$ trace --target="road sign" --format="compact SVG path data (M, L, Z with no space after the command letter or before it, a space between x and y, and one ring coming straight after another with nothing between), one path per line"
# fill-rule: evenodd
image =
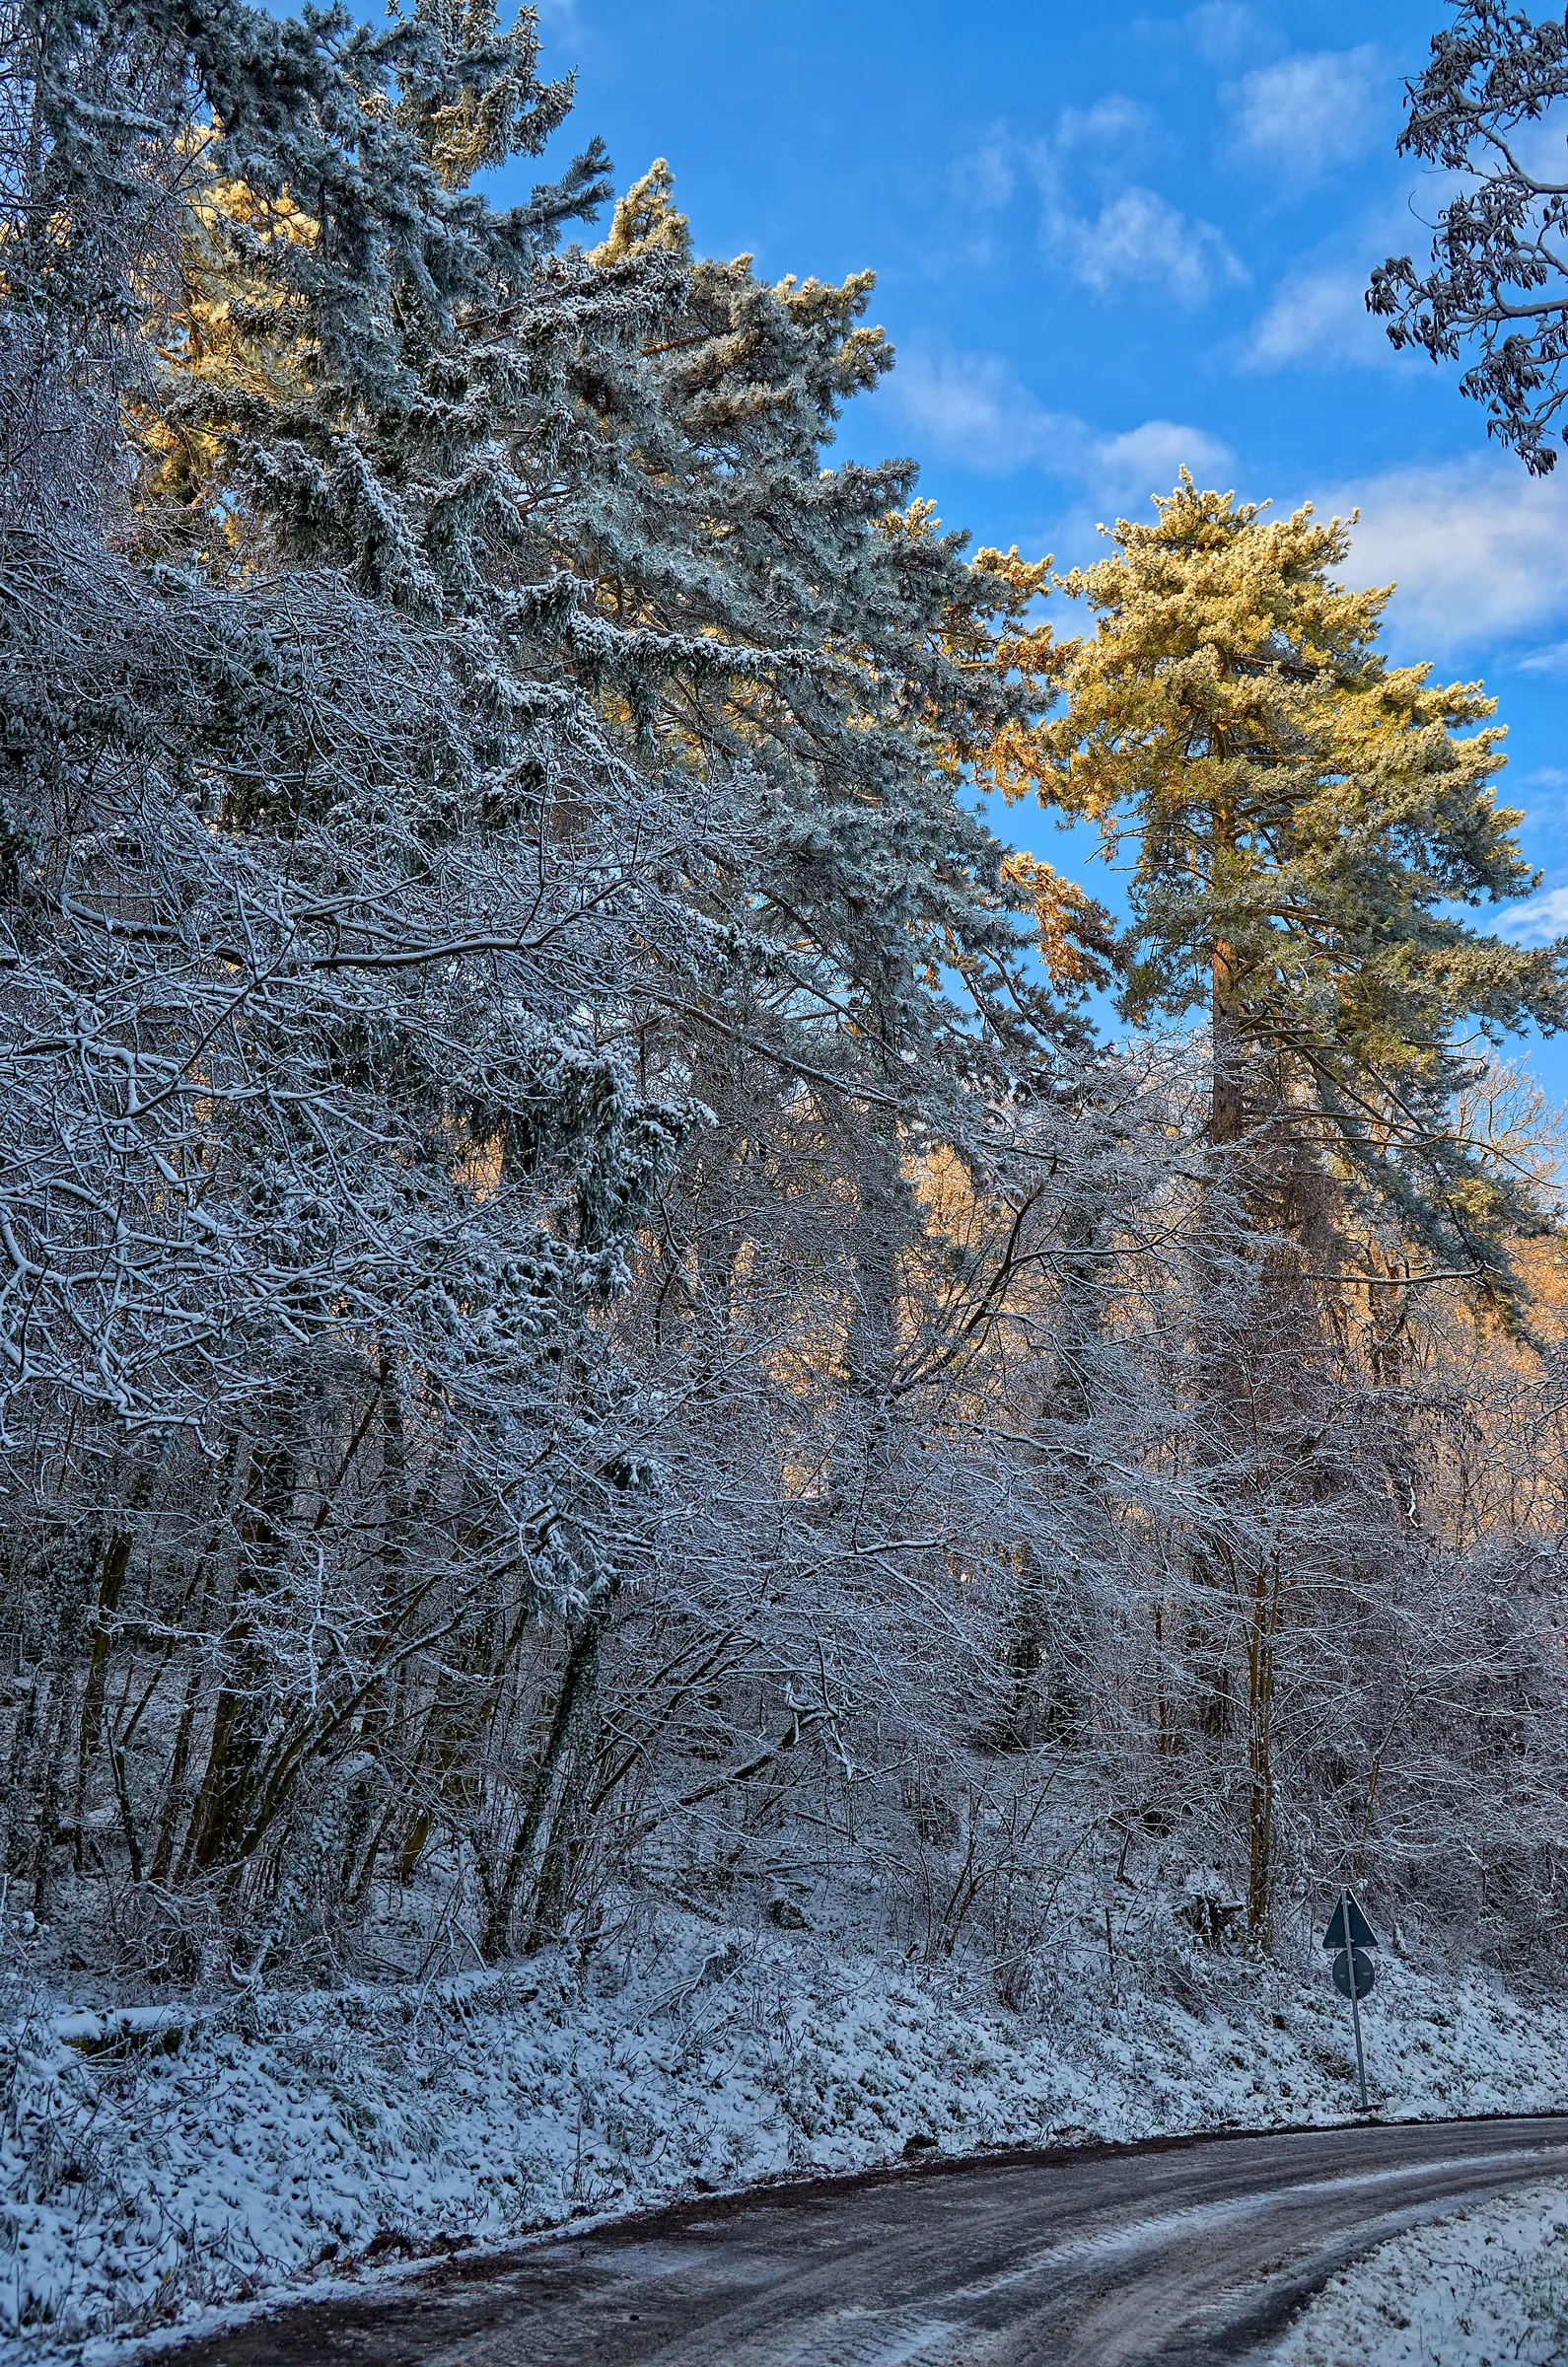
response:
M1378 1947L1378 1941L1364 1913L1347 1886L1340 1891L1321 1945L1333 1953L1332 1974L1336 1988L1351 2002L1361 2109L1369 2110L1359 2000L1371 1991L1376 1976L1371 1958L1365 1951Z
M1359 1947L1348 1952L1341 1950L1334 1955L1332 1966L1332 1975L1336 1989L1343 1996L1359 2000L1369 1995L1375 1984L1375 1969L1371 1956Z
M1364 1912L1350 1891L1345 1889L1336 1902L1321 1943L1324 1950L1342 1953L1348 1946L1358 1949L1376 1949L1380 1944Z

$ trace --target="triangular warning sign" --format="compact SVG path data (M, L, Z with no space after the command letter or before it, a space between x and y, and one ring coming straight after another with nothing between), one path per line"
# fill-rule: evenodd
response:
M1345 1890L1336 1902L1321 1944L1325 1950L1342 1951L1348 1947L1377 1948L1379 1943L1363 1911L1351 1893Z

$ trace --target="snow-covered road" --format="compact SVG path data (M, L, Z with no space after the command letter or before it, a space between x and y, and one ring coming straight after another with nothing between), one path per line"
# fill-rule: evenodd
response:
M454 2260L435 2272L253 2321L173 2353L181 2367L320 2367L338 2360L400 2367L1133 2367L1133 2362L1263 2360L1296 2311L1333 2273L1394 2236L1463 2202L1568 2169L1568 2116L1305 2131L1014 2157L755 2191L534 2242L501 2259Z

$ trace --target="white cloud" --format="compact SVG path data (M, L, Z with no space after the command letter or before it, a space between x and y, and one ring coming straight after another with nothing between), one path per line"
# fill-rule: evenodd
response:
M1169 491L1183 464L1199 478L1221 479L1234 464L1229 447L1202 429L1157 418L1116 434L1098 434L1078 416L1049 410L1033 395L1004 357L935 345L905 344L878 398L909 433L917 453L939 455L982 473L1011 474L1032 467L1073 484L1095 502L1144 507L1152 494Z
M1477 460L1393 470L1343 489L1322 506L1343 515L1354 505L1362 511L1345 574L1357 584L1398 582L1389 618L1400 645L1444 652L1469 650L1546 630L1568 615L1568 473L1533 479L1513 462Z
M1056 143L1059 148L1092 148L1098 146L1114 146L1123 158L1131 140L1150 145L1158 133L1158 118L1146 105L1112 94L1085 108L1065 108L1057 120Z
M1261 31L1250 9L1233 0L1203 0L1203 4L1188 12L1181 26L1203 62L1215 67L1233 66L1249 48L1255 54Z
M1236 112L1238 141L1243 150L1300 179L1309 179L1360 155L1375 130L1375 91L1378 51L1369 44L1352 50L1295 55L1247 73L1228 97Z
M959 197L988 212L1007 206L1017 185L1012 143L1003 129L997 128L957 161L953 169L953 182Z
M1073 450L1084 438L1079 422L1059 418L1039 403L1001 356L915 345L900 348L896 367L887 385L887 401L927 448L983 472L1008 473L1047 457L1059 442Z
M1342 221L1329 238L1298 260L1278 285L1266 310L1253 325L1239 353L1244 369L1357 366L1417 372L1431 371L1425 357L1397 353L1389 340L1385 323L1367 312L1365 299L1373 265L1382 256L1411 245L1411 205L1429 214L1464 186L1459 175L1423 175L1422 185L1389 190Z
M1560 641L1529 653L1518 661L1518 671L1552 676L1568 675L1568 641Z
M1202 302L1217 281L1246 279L1244 268L1217 228L1182 214L1152 190L1134 185L1110 200L1093 217L1076 214L1048 194L1041 230L1042 245L1079 280L1102 295L1123 286L1157 285L1182 305Z
M1229 447L1203 430L1156 418L1120 435L1098 439L1091 448L1091 463L1097 490L1115 500L1135 500L1171 490L1183 465L1200 481L1218 482L1233 466L1234 457Z
M1499 923L1499 933L1522 945L1545 945L1568 933L1568 887L1545 892L1507 911Z
M1513 125L1509 137L1509 150L1524 172L1545 180L1556 181L1563 178L1565 136L1568 132L1568 108L1560 96L1546 102L1539 117Z
M1328 266L1301 270L1287 278L1252 330L1243 356L1246 366L1259 370L1281 369L1304 361L1319 365L1359 364L1372 367L1392 365L1398 361L1381 323L1367 313L1364 298L1369 273L1364 261L1347 268Z
M1023 143L999 125L954 163L950 179L960 200L978 213L995 216L1012 203L1022 179L1033 179L1040 198L1039 240L1045 255L1078 281L1103 296L1129 287L1154 287L1183 306L1201 302L1218 283L1246 281L1247 272L1217 226L1187 215L1128 174L1160 147L1160 119L1143 104L1112 94L1085 108L1063 108L1049 137ZM1084 202L1084 181L1104 191L1104 203Z

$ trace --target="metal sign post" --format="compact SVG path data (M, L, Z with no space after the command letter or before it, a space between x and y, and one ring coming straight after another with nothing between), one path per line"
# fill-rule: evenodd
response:
M1342 1889L1323 1938L1322 1947L1333 1952L1332 1973L1335 1985L1351 2004L1361 2110L1370 2110L1359 2006L1361 1998L1370 1993L1375 1981L1375 1968L1369 1951L1380 1945L1366 1917L1348 1886Z
M1369 2109L1369 2104L1358 1992L1359 1982L1356 1977L1355 1953L1351 1952L1350 1976L1347 1984L1349 1988L1357 2061L1358 2077L1361 2109L1365 2112ZM1350 1896L1348 1890L1343 1894L1342 1910Z

